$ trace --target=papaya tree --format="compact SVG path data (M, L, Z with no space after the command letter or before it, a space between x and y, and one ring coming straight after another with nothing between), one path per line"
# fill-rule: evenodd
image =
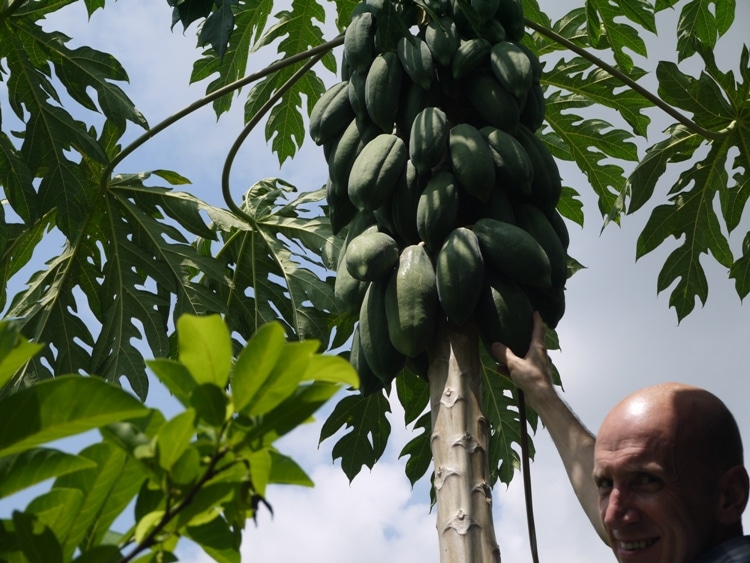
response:
M554 348L554 326L564 311L564 285L580 265L566 253L567 222L583 224L579 193L562 183L555 159L575 162L587 177L608 223L658 200L638 243L637 256L650 252L672 236L683 241L666 262L657 282L660 291L673 286L670 301L680 320L708 295L700 257L708 253L730 272L740 298L748 294L749 237L735 258L726 235L737 229L747 199L748 51L744 46L736 69L721 69L712 50L734 22L735 3L692 0L581 2L554 22L549 15L553 7L534 0L487 2L338 1L332 6L299 1L272 16L273 2L170 0L174 25L199 25L198 42L204 49L194 67L192 81L208 81L206 97L152 127L119 86L128 76L114 57L87 47L71 48L65 35L44 30L41 20L76 1L5 0L0 6L0 54L8 108L0 132L0 180L5 198L0 217L2 308L28 339L49 345L14 374L2 393L7 396L61 373L95 373L114 383L124 379L142 399L148 394L148 380L140 340L157 356L178 357L178 347L170 334L180 314L223 314L239 350L267 320L281 321L289 339L316 339L335 349L344 346L361 379L361 390L342 398L323 427L321 440L345 429L333 450L350 480L381 457L391 430L385 416L396 396L420 432L404 449L407 476L414 483L432 467L442 554L450 561L499 559L489 508L493 484L510 481L520 461L521 424L517 393L496 371L486 345L499 338L521 352L527 346L532 308L542 312ZM181 191L188 179L163 167L145 172L120 171L124 159L178 119L211 103L218 116L228 111L237 90L248 85L245 128L228 155L221 177L226 209ZM301 193L282 179L260 180L236 205L228 178L239 146L266 114L265 135L280 162L293 158L307 132L326 158L330 181L320 190ZM678 9L678 60L699 65L696 72L670 61L641 69L650 59L641 32L655 32L656 15L667 9ZM55 234L65 245L19 291L9 294L43 243ZM640 155L654 108L664 110L676 122ZM280 57L265 70L247 75L249 54L272 51ZM688 164L668 193L656 186L673 163ZM340 75L328 90L318 73L321 66ZM90 15L105 5L104 0L83 0ZM327 7L336 12L336 23L323 27ZM123 146L135 126L145 133ZM643 87L657 78L657 94Z

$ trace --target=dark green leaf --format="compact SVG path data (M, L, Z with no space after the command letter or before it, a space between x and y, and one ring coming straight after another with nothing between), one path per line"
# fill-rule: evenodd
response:
M14 511L13 520L18 544L29 563L63 563L62 549L51 529L36 520L34 515Z
M204 383L194 388L190 398L190 403L195 410L199 418L208 424L215 427L220 428L226 420L227 414L227 397L221 388L212 383Z
M236 540L236 536L232 531L224 518L218 517L205 524L198 526L191 526L187 528L186 535L195 542L211 557L219 563L240 563L241 559L238 542Z
M364 466L371 468L384 452L390 432L390 425L385 414L390 411L390 406L386 397L381 393L375 393L366 397L358 394L347 396L339 402L321 428L320 442L336 433L342 426L349 431L337 441L333 448L332 454L333 460L341 458L342 469L351 482Z
M431 430L431 413L427 412L422 415L415 423L414 430L421 429L421 431L404 446L399 455L399 459L405 456L408 456L405 466L405 473L412 486L427 473L432 461L432 454L430 446Z
M418 376L410 370L406 369L396 378L396 392L404 411L405 424L408 425L415 421L422 414L429 404L429 387L426 381Z
M230 36L235 26L235 21L233 12L240 0L215 0L216 8L206 19L200 29L198 37L198 45L203 46L210 44L219 57L222 58L228 46Z

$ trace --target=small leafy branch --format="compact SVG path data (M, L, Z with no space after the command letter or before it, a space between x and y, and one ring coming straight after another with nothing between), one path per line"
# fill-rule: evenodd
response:
M265 498L267 485L274 483L312 486L309 476L290 458L273 447L276 440L303 423L343 386L358 386L357 375L344 359L317 354L317 341L287 342L280 323L264 324L233 361L232 344L226 324L217 316L196 317L185 315L177 323L179 359L156 359L147 363L181 405L181 411L168 420L161 411L144 406L137 398L98 377L62 376L38 383L0 400L0 499L53 478L51 490L33 499L25 509L0 522L0 559L36 563L126 563L132 561L177 561L173 553L181 537L192 539L218 562L240 562L239 547L247 518L254 518L261 507L272 508ZM10 323L0 323L0 384L5 384L16 370L42 348L26 341ZM53 448L51 442L97 428L103 438L75 455ZM124 525L119 518L134 500L134 515L123 519L135 523L127 531L117 532L113 528Z

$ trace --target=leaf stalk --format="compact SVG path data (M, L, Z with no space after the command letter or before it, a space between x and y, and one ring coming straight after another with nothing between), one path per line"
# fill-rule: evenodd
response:
M315 56L321 53L325 53L342 44L345 37L341 34L334 39L303 52L285 58L269 65L263 69L240 79L217 90L192 103L148 130L120 151L110 162L102 173L100 181L100 190L105 190L108 182L115 168L119 164L128 156L158 134L173 124L197 110L211 103L215 100L242 87L298 62Z
M712 131L704 128L693 121L662 100L656 95L636 82L624 73L595 55L552 30L525 17L525 25L544 36L560 44L591 62L619 80L665 112L694 133L711 140L719 140L727 136L734 128L736 122L732 122L729 126L719 131Z

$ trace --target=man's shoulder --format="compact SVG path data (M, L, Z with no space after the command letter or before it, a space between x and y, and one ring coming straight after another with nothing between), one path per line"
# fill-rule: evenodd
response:
M750 563L750 536L741 536L727 541L716 547L698 559L695 563Z

